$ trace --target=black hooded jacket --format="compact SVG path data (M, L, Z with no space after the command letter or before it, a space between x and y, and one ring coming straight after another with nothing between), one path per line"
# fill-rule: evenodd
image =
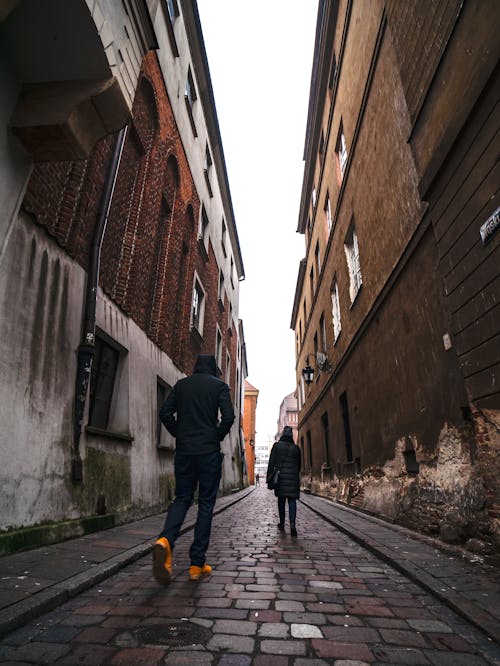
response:
M272 475L276 465L280 470L280 474L278 488L274 490L277 497L288 497L294 499L300 498L300 484L301 452L299 447L294 443L292 427L286 426L279 440L272 446L267 472L267 481Z
M179 453L192 454L211 453L220 449L220 443L228 433L234 421L235 417L228 385L218 378L215 357L210 355L199 355L192 375L178 381L172 389L160 411L160 419L167 429L176 439L176 449ZM219 423L219 409L222 418Z

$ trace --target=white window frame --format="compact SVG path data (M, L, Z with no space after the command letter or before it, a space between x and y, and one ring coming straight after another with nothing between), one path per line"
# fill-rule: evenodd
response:
M203 335L204 319L205 314L206 294L201 281L196 273L195 274L193 284L191 311L191 321L190 323L191 329L195 329L201 337ZM201 299L199 298L201 293Z
M331 204L329 195L327 193L327 196L325 202L325 207L324 207L326 222L328 236L330 235L333 224L333 222L331 210Z
M202 204L200 212L199 224L198 235L198 240L202 242L207 250L208 231L209 225L209 221L205 206L206 205Z
M228 351L226 351L226 362L225 377L225 381L228 386L230 386L231 372L231 359L230 355Z
M222 351L223 341L222 334L218 325L216 325L216 332L215 351L215 355L217 366L219 370L221 369L222 359Z
M343 179L348 158L348 154L346 141L342 123L341 123L339 131L339 138L338 136L336 151L339 162L339 166L341 179Z
M354 225L352 225L347 235L344 243L344 247L349 274L350 282L349 288L351 303L354 303L362 284L362 276L361 271L358 240Z
M338 283L335 277L332 286L331 290L332 308L332 319L334 331L334 342L336 342L342 330L341 319L340 302L339 298Z

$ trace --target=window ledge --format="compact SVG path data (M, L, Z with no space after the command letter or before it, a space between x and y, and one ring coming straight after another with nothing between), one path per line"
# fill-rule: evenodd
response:
M130 433L117 432L100 428L95 426L87 425L85 429L86 433L93 435L99 436L131 443L134 441L134 437L129 434Z
M357 301L360 293L361 292L363 287L363 283L361 283L351 303L350 308L351 309L353 308Z

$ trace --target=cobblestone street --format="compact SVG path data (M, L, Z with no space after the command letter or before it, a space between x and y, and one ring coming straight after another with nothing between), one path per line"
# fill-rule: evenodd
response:
M172 664L227 666L319 666L325 664L348 666L367 664L426 664L462 666L500 664L500 651L495 643L431 595L331 525L302 503L298 505L297 538L290 537L288 524L284 536L277 531L277 509L274 495L262 486L216 516L207 561L216 568L210 579L195 583L187 581L188 553L192 531L181 536L175 549L173 583L167 588L159 587L151 576L150 556L146 556L64 604L6 636L0 645L0 661L4 664Z

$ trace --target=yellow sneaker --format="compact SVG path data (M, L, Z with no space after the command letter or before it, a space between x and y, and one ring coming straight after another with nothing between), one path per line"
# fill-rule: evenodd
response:
M162 585L167 586L171 582L172 562L172 553L170 545L166 538L162 537L156 541L152 551L153 565L153 575L157 582Z
M193 565L190 566L189 572L189 576L190 580L194 581L199 580L206 577L210 575L212 571L212 567L210 565L204 564L202 567Z

